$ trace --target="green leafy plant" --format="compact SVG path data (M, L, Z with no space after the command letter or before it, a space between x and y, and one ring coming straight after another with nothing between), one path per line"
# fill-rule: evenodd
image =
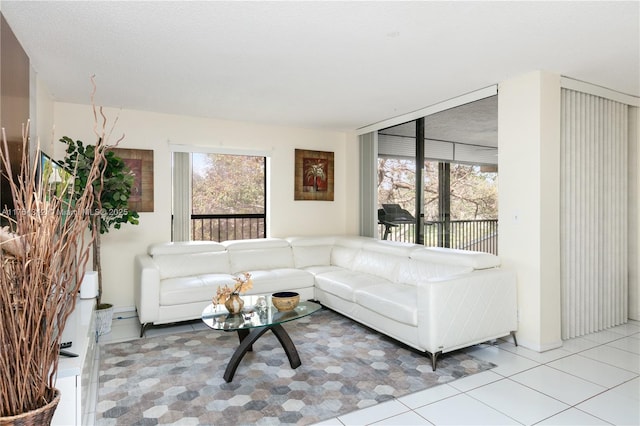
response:
M75 175L74 185L76 193L81 192L90 182L95 193L100 193L99 197L94 198L91 215L90 229L94 232L95 236L93 247L93 266L98 275L98 308L103 307L101 302L102 290L102 273L100 253L100 234L108 233L111 228L120 229L123 224L128 223L136 226L139 222L139 214L135 211L129 210L128 203L134 181L133 175L123 160L110 150L106 150L103 158L99 164L101 174L100 178L93 181L89 181L91 166L95 161L96 148L92 145L85 145L82 141L63 136L59 141L67 145L65 158L62 164Z

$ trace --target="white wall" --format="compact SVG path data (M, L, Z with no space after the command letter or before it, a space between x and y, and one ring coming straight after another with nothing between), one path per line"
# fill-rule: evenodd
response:
M518 279L518 309L519 315L518 342L524 346L538 351L542 351L561 346L560 287L559 203L560 119L560 76L536 71L505 81L499 85L498 97L499 195L499 218L500 228L499 239L500 255L505 266L516 270Z
M359 140L358 135L354 132L346 133L345 154L345 185L344 189L346 194L345 207L346 207L345 228L349 234L358 234L360 226L359 199L359 186L360 174L359 170L360 166L359 161Z
M35 96L30 96L31 99L35 99L35 106L32 105L32 116L36 118L35 129L32 128L32 134L35 135L34 142L40 144L40 149L46 153L52 155L53 153L53 137L54 123L53 119L54 103L48 89L36 73L32 71L31 77L34 82L31 86L33 89L35 85Z
M345 133L260 125L246 122L237 122L127 110L104 109L111 124L118 115L118 122L110 142L115 142L124 132L125 138L119 147L126 148L149 149L154 150L154 213L140 213L140 226L125 225L121 230L114 230L103 236L102 244L104 294L103 301L113 303L117 309L133 308L133 255L145 252L149 244L170 241L171 199L170 144L178 144L269 152L271 168L269 225L268 234L274 237L325 234L357 234L357 222L352 216L357 217L357 137ZM294 152L295 148L335 152L335 198L334 202L320 201L294 201ZM55 141L64 135L94 145L92 106L64 103L54 103ZM56 141L55 156L58 160L64 156L64 145Z

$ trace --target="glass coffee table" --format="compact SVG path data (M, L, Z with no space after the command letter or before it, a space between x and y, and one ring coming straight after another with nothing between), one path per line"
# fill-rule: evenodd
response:
M239 364L246 353L253 350L253 344L264 334L270 330L274 333L282 346L289 360L291 368L295 369L301 365L300 357L292 340L281 324L302 318L321 310L322 306L316 303L308 301L301 301L295 309L290 311L279 311L271 304L271 296L241 296L245 303L242 313L229 314L223 304L214 305L210 304L202 312L202 321L209 327L215 330L238 333L240 344L230 359L223 376L226 382L231 382Z

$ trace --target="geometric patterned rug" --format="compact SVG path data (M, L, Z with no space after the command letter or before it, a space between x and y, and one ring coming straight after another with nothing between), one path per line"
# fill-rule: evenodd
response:
M238 344L237 333L205 329L101 346L96 425L142 425L178 423L182 425L311 424L495 367L490 363L477 359L461 350L442 355L434 373L428 357L412 350L385 336L327 309L323 309L313 315L284 324L298 351L303 365L293 370L276 336L269 332L260 338L242 360L231 383L226 383L222 377L228 361Z

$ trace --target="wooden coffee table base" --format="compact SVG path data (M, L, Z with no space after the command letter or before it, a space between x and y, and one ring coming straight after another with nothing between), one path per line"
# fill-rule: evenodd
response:
M301 365L300 357L293 342L288 334L281 324L275 324L262 327L254 328L250 331L246 329L237 330L240 341L240 344L232 356L228 364L223 377L227 383L231 382L238 366L243 357L248 351L252 351L253 344L265 333L270 330L274 333L282 346L289 360L291 368L295 369Z

